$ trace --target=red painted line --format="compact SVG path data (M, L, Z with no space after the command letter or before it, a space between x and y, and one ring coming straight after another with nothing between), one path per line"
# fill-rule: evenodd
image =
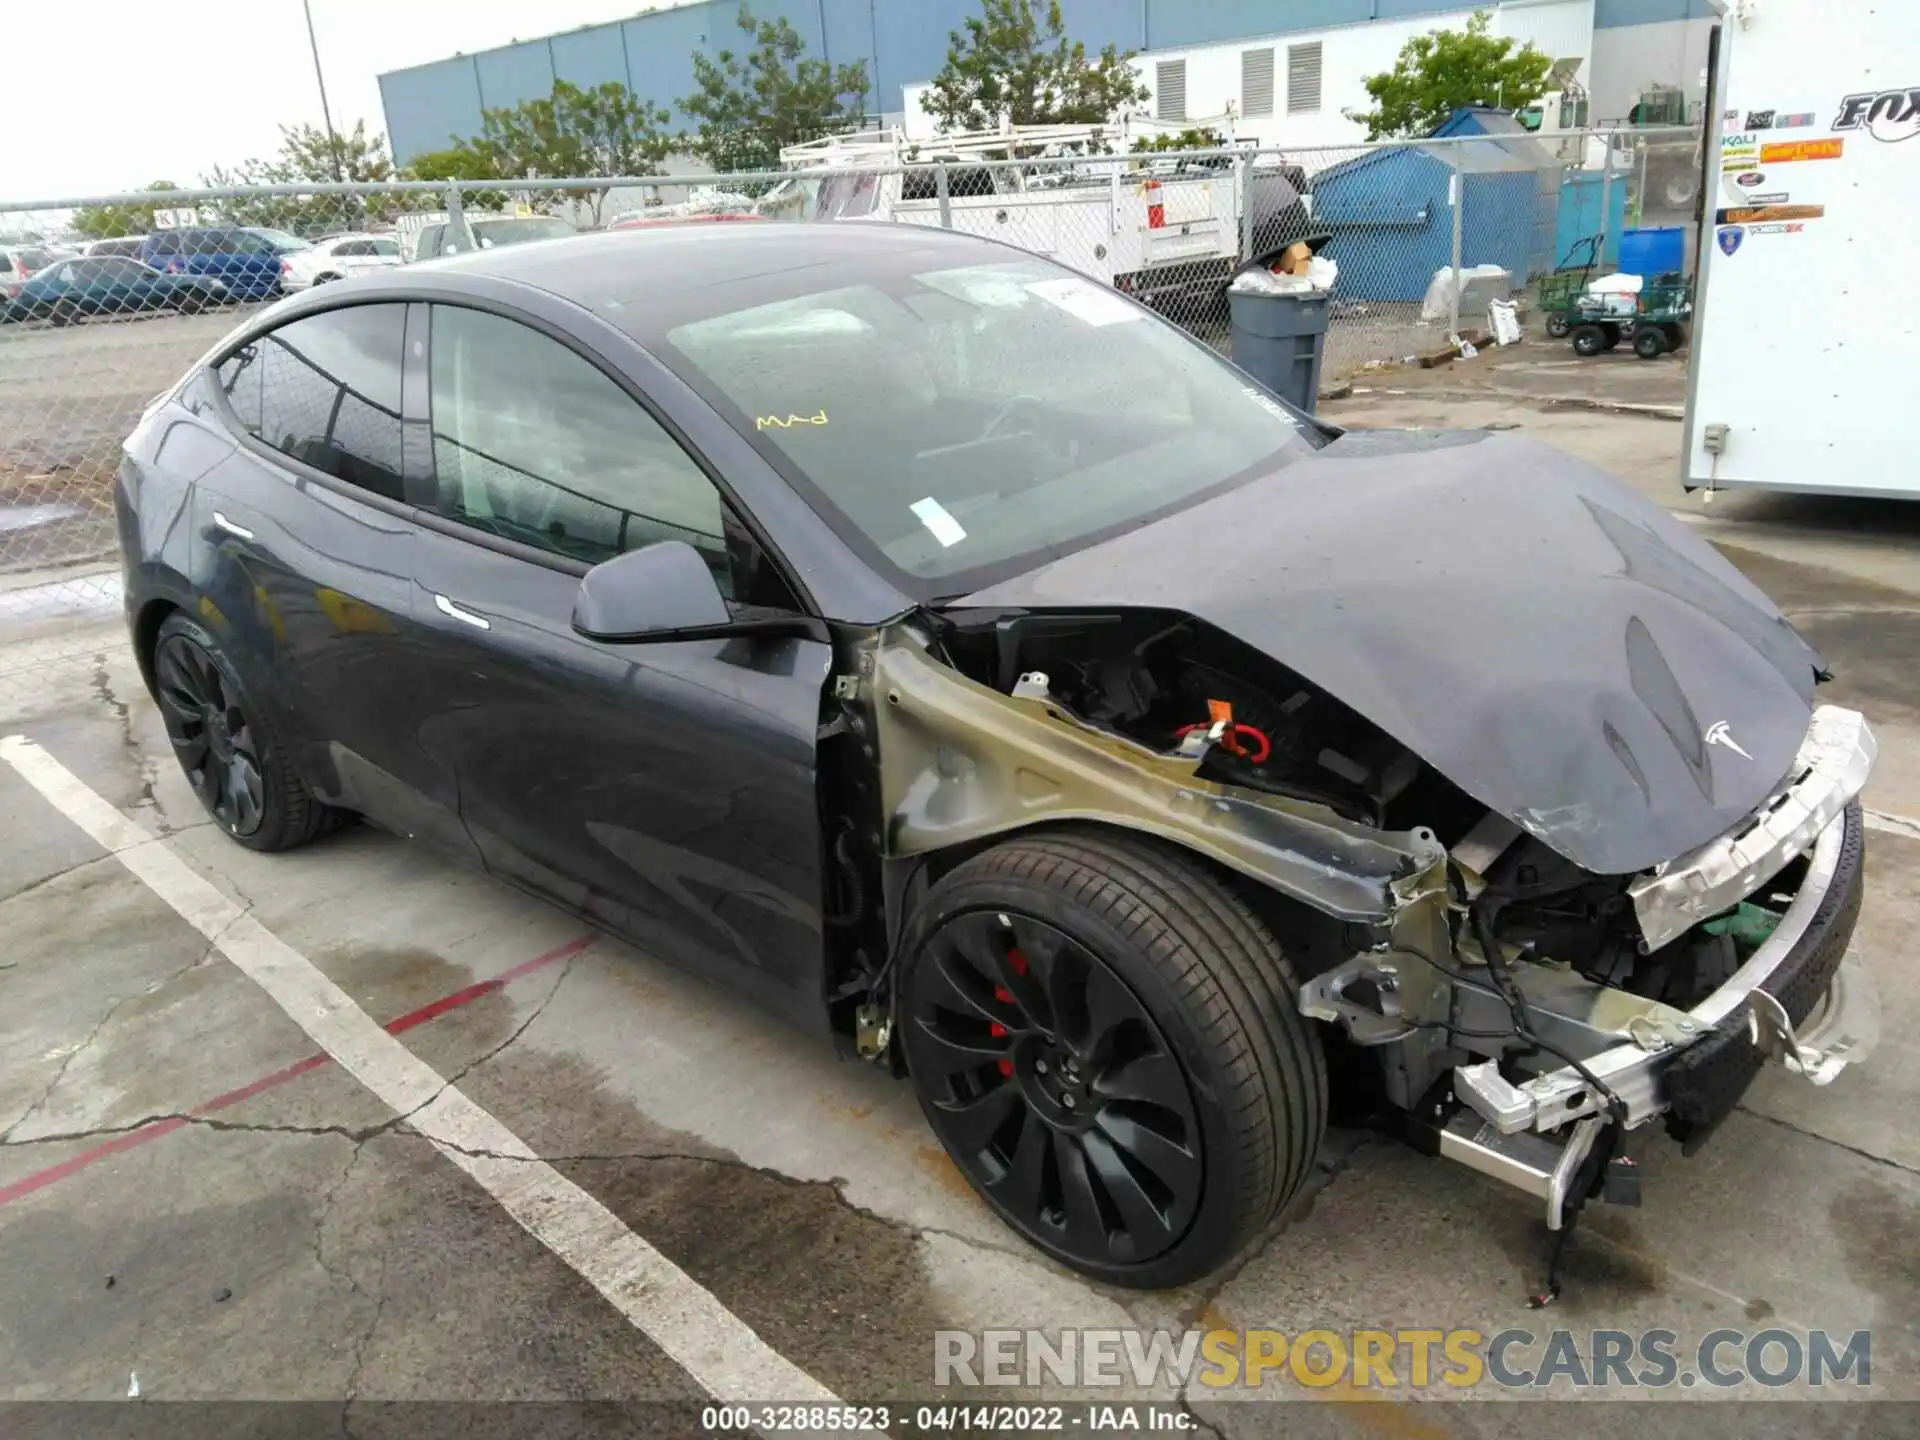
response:
M44 1188L105 1159L143 1145L186 1126L191 1120L226 1109L332 1063L330 1056L317 1053L217 1096L179 1115L162 1118L125 1133L0 1188L0 1206ZM592 944L596 936L584 935L514 966L494 977L475 983L396 1018L382 1027L395 1036L506 987L515 981L548 966L573 957Z

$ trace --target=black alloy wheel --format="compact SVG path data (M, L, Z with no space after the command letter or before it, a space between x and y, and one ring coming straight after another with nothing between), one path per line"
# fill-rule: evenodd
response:
M256 739L238 695L227 683L211 654L188 636L177 634L166 637L155 652L155 674L160 708L176 754L190 783L210 814L238 838L252 836L261 828L265 804L264 785Z
M1646 325L1636 330L1633 339L1633 350L1640 359L1658 359L1668 351L1668 341L1666 335L1656 326Z
M1572 332L1572 347L1577 355L1584 357L1593 357L1607 348L1605 331L1598 325L1589 323L1578 326Z
M174 612L159 627L150 666L154 694L175 753L188 780L207 812L233 840L250 849L269 852L294 848L349 817L316 799L277 741L268 717L253 699L214 635L182 612Z
M1099 1281L1143 1289L1179 1285L1206 1275L1259 1236L1307 1180L1327 1120L1327 1076L1319 1039L1299 1013L1297 981L1271 930L1233 885L1198 857L1158 840L1097 826L1059 826L1009 836L952 866L920 897L902 937L894 1012L898 1043L923 1111L957 1168L1010 1227L1057 1260Z
M1548 336L1555 340L1567 338L1572 328L1572 323L1564 312L1555 311L1548 314L1545 323L1545 329Z
M913 1072L928 1089L930 1120L952 1155L971 1158L969 1169L996 1204L1051 1241L1051 1249L1080 1262L1131 1264L1161 1255L1181 1238L1197 1212L1203 1179L1198 1123L1188 1082L1149 1012L1113 968L1059 930L1027 915L977 911L952 918L931 937L911 981L905 1042Z

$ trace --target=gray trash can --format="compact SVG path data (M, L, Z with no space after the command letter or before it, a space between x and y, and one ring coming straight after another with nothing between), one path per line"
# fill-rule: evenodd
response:
M1329 291L1295 295L1229 291L1232 359L1272 392L1310 414L1315 412L1328 317Z

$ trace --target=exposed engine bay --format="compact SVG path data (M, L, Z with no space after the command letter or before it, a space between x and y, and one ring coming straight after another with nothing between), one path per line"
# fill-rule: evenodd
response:
M1644 873L1597 875L1473 797L1384 730L1287 667L1202 621L1174 611L1049 611L949 610L881 636L860 664L872 680L887 854L901 860L1052 820L1098 821L1170 837L1239 875L1245 893L1270 907L1272 926L1301 980L1299 1010L1335 1028L1409 1139L1534 1194L1560 1238L1588 1198L1639 1203L1629 1136L1657 1118L1690 1149L1712 1132L1767 1054L1821 1083L1864 1049L1855 1025L1830 1005L1819 1033L1796 1033L1834 980L1853 922L1826 904L1836 869L1858 861L1856 794L1872 761L1872 737L1853 712L1820 707L1801 758L1773 798L1733 833ZM1790 966L1811 967L1792 994L1770 995L1762 983ZM1833 928L1808 939L1819 906ZM1542 1298L1557 1290L1558 1246ZM1857 910L1858 874L1844 877Z

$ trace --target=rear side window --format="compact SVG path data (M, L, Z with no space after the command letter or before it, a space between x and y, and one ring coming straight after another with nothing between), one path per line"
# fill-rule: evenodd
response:
M215 372L244 426L266 444L328 475L390 499L403 499L401 452L401 374L405 308L400 305L366 305L331 311L304 318L263 335L222 363Z
M399 247L394 241L385 239L375 239L367 243L367 253L378 256L397 257L400 253Z
M429 225L421 231L417 240L416 255L418 259L431 258L439 254L445 230L444 225Z

